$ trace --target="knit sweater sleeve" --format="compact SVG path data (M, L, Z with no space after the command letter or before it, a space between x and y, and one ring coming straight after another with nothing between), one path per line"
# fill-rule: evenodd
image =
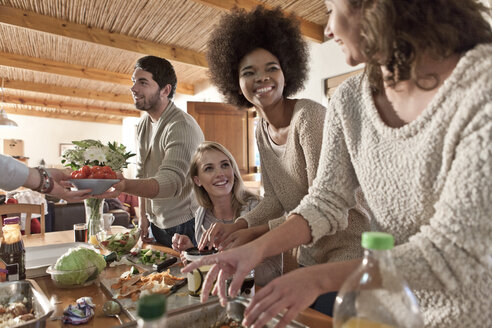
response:
M483 104L485 110L481 110L459 133L460 139L455 147L453 157L441 195L434 206L435 212L427 224L422 226L417 234L410 237L409 242L396 247L393 251L396 265L413 289L434 289L443 287L449 290L454 290L475 284L477 277L490 276L490 260L492 256L492 217L492 103Z
M308 193L302 200L299 206L289 214L299 214L307 220L311 230L312 242L306 246L311 246L322 237L333 234L340 230L346 229L348 225L348 210L355 205L354 192L359 185L351 161L345 140L341 121L335 109L331 105L327 110L324 123L323 136L320 159L316 177ZM342 102L340 93L337 93L331 103Z
M144 143L141 139L145 138L144 131L144 122L145 118L142 118L139 122L137 126L137 136L139 140L138 144L137 157L136 166L137 170L136 174L136 178L140 178L139 179L144 177L143 172L143 162L142 157L145 156L144 151L145 153Z
M159 183L159 192L155 198L164 198L175 197L180 194L185 182L189 168L189 164L194 153L198 146L203 140L203 135L198 126L190 124L185 119L170 123L166 129L166 133L162 133L160 142L163 148L164 156L156 174L153 178Z
M309 101L308 110L302 112L297 122L298 126L298 131L299 144L303 152L306 165L307 176L309 185L311 185L316 177L322 145L323 124L326 114L326 109L321 105L315 102Z

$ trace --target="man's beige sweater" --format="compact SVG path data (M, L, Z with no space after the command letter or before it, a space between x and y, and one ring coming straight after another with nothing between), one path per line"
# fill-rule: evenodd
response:
M152 223L162 229L176 226L192 219L198 206L192 192L192 183L187 179L191 158L198 146L204 139L203 133L197 123L190 115L176 107L171 100L157 123L155 137L149 142L152 130L150 116L145 114L137 126L137 133L139 144L139 153L137 165L137 178L154 178L159 184L159 193L152 199L146 199L146 212L149 216Z
M427 327L492 327L492 44L478 46L464 55L451 75L440 88L432 101L416 120L400 128L390 128L380 118L365 78L360 87L360 75L352 78L340 86L330 104L325 123L322 151L318 173L309 194L293 212L301 214L310 224L314 243L327 235L335 235L347 227L346 210L355 204L354 191L358 186L362 189L372 214L374 229L391 233L395 238L396 247L392 251L397 267L417 296Z

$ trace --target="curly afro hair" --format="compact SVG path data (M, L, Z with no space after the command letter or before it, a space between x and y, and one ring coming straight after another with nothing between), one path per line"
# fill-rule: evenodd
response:
M258 48L262 48L270 52L278 58L285 78L285 86L283 92L284 97L291 96L302 89L308 70L308 48L300 33L298 21L293 17L285 17L279 8L271 10L259 6L247 13L244 9L234 9L228 14L224 15L208 41L207 58L209 65L211 79L229 103L241 107L252 107L252 105L240 92L238 67L240 62L245 55Z

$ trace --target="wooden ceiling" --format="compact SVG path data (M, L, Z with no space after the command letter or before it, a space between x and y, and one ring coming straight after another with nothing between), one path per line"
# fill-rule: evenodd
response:
M194 95L194 85L208 79L205 54L208 37L222 14L235 6L250 9L260 4L270 7L279 6L286 12L295 14L300 21L302 34L307 38L316 42L323 42L323 26L326 21L326 12L322 0L94 0L0 0L0 79L4 80L4 95L1 107L8 113L95 122L121 124L124 117L140 117L140 112L135 110L130 90L133 67L137 59L148 54L167 58L174 65L178 79L177 93Z

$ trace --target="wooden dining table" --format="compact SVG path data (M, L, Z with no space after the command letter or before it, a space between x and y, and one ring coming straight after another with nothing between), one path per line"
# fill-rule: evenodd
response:
M102 287L97 283L89 286L71 289L66 289L55 286L49 275L32 278L33 282L38 285L54 307L54 313L46 322L46 328L70 327L71 325L61 323L60 317L63 315L63 310L71 304L75 304L76 300L81 297L90 296L95 304L95 315L89 322L77 327L114 327L121 326L115 317L109 317L104 314L102 310L103 304L107 301L111 299L104 291ZM27 236L23 236L24 247L31 247L61 244L74 242L74 234L73 230L50 232L42 234L34 234ZM328 328L332 327L332 318L311 309L304 309L298 316L296 320L310 327L319 327ZM143 244L143 248L148 248L160 251L171 255L178 256L178 252L170 248L158 245L150 244ZM122 313L120 317L127 327L133 320ZM126 227L112 226L112 233L127 231Z

